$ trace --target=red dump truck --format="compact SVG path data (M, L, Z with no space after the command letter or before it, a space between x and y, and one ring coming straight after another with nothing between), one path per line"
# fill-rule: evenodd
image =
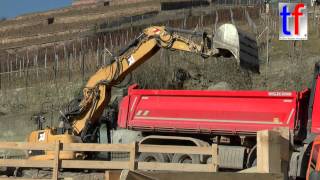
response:
M313 87L299 92L292 91L288 92L276 91L222 91L200 90L148 90L138 89L137 85L131 86L128 91L128 95L124 97L119 106L118 127L130 131L141 132L142 138L139 143L144 144L175 145L180 144L194 146L209 146L213 143L219 144L219 167L226 169L242 169L256 166L256 134L258 130L273 129L279 127L287 127L290 131L290 146L292 150L289 175L293 179L300 177L305 178L308 170L308 176L319 177L320 162L318 165L320 145L320 138L315 138L320 132L320 64L316 64ZM198 155L178 154L140 154L139 161L167 161L185 163L206 163L211 160ZM310 153L312 154L309 162ZM312 150L312 144L315 145Z

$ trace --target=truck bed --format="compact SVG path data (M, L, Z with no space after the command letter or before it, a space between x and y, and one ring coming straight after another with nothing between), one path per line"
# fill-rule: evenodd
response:
M129 88L127 96L123 98L119 108L118 123L119 127L143 131L183 133L201 133L210 134L214 133L249 134L266 129L272 129L276 127L288 127L294 130L296 116L298 108L298 99L299 93L295 92L244 91L222 91L200 90L147 90L137 89L136 85Z

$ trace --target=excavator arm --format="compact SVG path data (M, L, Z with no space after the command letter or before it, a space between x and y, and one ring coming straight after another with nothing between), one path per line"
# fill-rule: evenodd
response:
M239 59L239 55L232 50L234 49L221 49L210 47L211 43L211 38L204 33L203 32L201 45L187 38L181 36L173 30L169 31L163 26L154 26L145 29L143 33L132 43L115 58L111 64L104 67L99 70L93 75L89 79L83 91L83 96L76 113L72 112L67 112L65 116L71 127L74 135L81 136L82 140L87 135L87 131L91 124L93 124L98 121L102 114L105 107L108 103L110 99L110 95L111 87L121 81L131 72L142 63L149 59L162 48L174 50L186 51L200 55L205 58L208 57L225 55L226 51L231 53L237 59Z

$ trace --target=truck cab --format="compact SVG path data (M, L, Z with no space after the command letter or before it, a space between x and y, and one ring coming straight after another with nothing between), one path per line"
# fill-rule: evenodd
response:
M320 143L320 136L318 136L314 139L312 149L310 155L310 157L308 165L307 175L306 179L309 180L319 180L320 178Z
M315 66L314 79L311 92L309 103L308 115L309 119L308 124L308 129L311 137L308 137L314 140L309 144L312 144L312 148L310 154L306 176L306 180L315 180L320 179L320 125L320 73L320 65L318 62Z

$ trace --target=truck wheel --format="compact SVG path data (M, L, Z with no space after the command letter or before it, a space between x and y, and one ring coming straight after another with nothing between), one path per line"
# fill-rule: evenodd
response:
M175 163L183 163L196 164L200 164L200 157L199 155L183 154L174 154L172 158L172 161L170 162Z
M154 153L141 153L139 156L138 161L141 162L169 162L169 158L166 154Z

